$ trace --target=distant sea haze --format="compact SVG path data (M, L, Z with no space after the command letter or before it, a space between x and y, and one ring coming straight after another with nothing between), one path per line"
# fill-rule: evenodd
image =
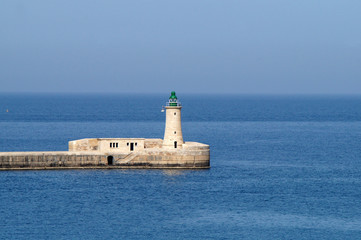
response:
M182 116L182 121L301 121L312 121L316 122L333 121L361 121L361 96L353 95L349 96L345 95L293 95L186 95L179 95L183 105ZM164 115L159 112L167 100L168 96L157 94L149 95L143 94L38 94L0 94L0 122L72 122L103 121L107 122L130 121L164 121Z

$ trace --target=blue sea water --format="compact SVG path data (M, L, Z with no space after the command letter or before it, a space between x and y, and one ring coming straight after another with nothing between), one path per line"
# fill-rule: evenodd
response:
M211 170L70 170L38 171L0 171L0 239L361 239L361 96L266 96L179 95L183 105L182 114L184 140L204 142L211 146ZM0 151L22 151L67 150L67 141L87 137L142 137L163 138L165 114L160 111L168 96L162 95L90 95L0 94Z

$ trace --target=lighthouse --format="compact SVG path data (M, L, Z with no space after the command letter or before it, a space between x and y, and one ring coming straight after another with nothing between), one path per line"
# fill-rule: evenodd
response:
M172 148L174 149L181 148L184 142L183 139L181 125L181 105L177 98L176 94L173 90L172 92L168 102L167 102L165 107L166 111L166 119L165 132L163 142L163 148Z

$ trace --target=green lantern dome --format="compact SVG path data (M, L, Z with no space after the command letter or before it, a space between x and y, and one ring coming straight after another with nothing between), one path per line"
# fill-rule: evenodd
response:
M172 90L171 95L169 99L177 99L175 91L173 91Z
M177 97L175 91L173 91L172 90L171 95L169 98L169 106L178 106L177 99Z

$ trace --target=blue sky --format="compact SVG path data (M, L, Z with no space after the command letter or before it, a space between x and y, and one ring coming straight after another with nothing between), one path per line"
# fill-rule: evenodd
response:
M289 94L361 94L361 2L349 0L344 1L324 0L285 1L273 0L179 1L77 0L73 1L5 0L0 2L0 70L1 92L42 92L159 93L174 90L185 93Z

